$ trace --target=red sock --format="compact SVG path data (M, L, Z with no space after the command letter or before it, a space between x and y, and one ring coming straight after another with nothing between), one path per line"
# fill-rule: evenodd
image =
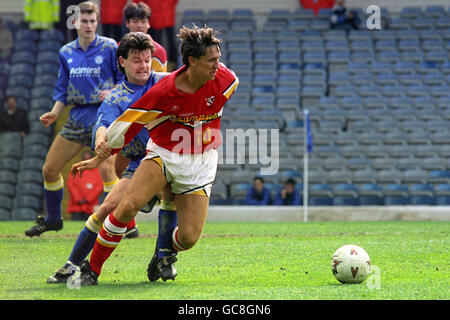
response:
M134 217L127 225L127 229L131 229L135 227L136 227L136 223Z
M111 213L106 219L94 245L93 250L91 254L90 263L91 270L100 275L102 267L104 263L109 257L121 240L124 233L125 233L127 224L119 222Z

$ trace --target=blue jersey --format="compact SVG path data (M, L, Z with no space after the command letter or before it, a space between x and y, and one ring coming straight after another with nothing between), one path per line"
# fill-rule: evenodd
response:
M110 90L117 83L122 81L124 77L118 70L116 60L116 56L117 44L115 40L105 37L100 36L96 34L95 38L88 47L86 51L80 46L78 38L62 47L59 52L59 70L53 97L53 101L60 101L67 105L75 105L70 114L71 118L87 125L92 125L96 120L95 116L98 107L101 103L99 96L100 91L105 90Z
M107 96L99 108L97 114L97 122L94 127L92 133L92 149L95 149L95 134L98 128L102 126L108 128L110 124L120 116L129 107L146 93L151 87L169 73L152 72L149 79L145 85L136 85L125 80ZM135 137L129 145L124 150L124 155L133 160L140 161L144 157L147 144L149 137L148 130L144 127Z

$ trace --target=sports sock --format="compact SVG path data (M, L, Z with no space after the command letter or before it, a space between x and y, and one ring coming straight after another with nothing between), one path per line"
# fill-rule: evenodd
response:
M177 225L177 215L176 211L171 211L160 209L158 216L158 237L157 241L158 245L158 258L160 258L173 254L172 235L173 231Z
M133 218L127 225L127 229L132 229L132 228L136 227L136 225L135 218Z
M79 266L91 251L93 249L97 236L101 229L102 224L93 213L86 222L85 226L80 233L69 257L68 261L75 265Z
M108 194L113 188L115 184L119 182L119 178L116 178L115 180L107 182L103 182L103 199L105 199Z
M183 245L179 242L178 237L178 227L177 225L173 231L172 236L172 242L173 248L176 252L180 251L184 251L190 249L188 248L183 247Z
M93 250L91 254L90 263L91 270L95 272L98 275L100 275L102 267L104 263L109 257L114 250L120 242L126 230L127 223L122 223L117 220L111 212L106 219L101 230L96 239Z
M64 193L64 181L61 175L58 181L50 182L44 181L44 195L47 213L47 215L44 221L50 223L54 223L60 221L62 216L61 205Z

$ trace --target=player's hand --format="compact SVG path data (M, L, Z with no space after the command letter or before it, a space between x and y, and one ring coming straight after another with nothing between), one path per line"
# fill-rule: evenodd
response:
M103 90L99 92L99 98L102 102L106 97L106 96L110 94L112 90Z
M101 137L97 143L97 144L95 147L95 151L99 157L104 158L108 158L112 153L112 151L107 142L108 140L106 134L105 136Z
M88 160L81 161L72 165L72 166L70 171L74 178L78 172L81 178L83 170L87 170L95 168L104 160L98 156L97 156L93 158Z
M57 119L58 117L56 113L52 112L47 112L40 116L39 120L44 127L48 127L54 123Z

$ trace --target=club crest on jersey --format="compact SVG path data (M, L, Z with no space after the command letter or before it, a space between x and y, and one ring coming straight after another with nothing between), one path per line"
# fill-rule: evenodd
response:
M101 64L103 61L103 57L99 55L95 57L95 60L96 64Z
M215 98L214 96L210 96L212 97L205 98L206 103L209 108L214 102Z
M178 110L179 108L179 106L177 105L175 105L171 107L171 111L174 112Z

